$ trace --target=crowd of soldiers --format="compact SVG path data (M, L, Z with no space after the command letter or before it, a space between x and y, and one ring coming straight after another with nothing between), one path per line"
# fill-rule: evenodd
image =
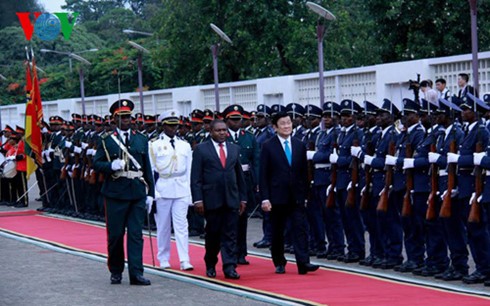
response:
M194 109L189 117L180 117L178 135L193 147L209 139L209 124L215 119L224 119L229 129L228 141L241 147L240 161L247 181L247 213L240 218L238 234L238 264L248 264L246 238L248 216L260 215L263 220L263 238L253 244L258 248L269 248L271 243L271 226L268 213L260 211L258 180L261 143L276 135L269 121L273 113L286 112L293 118L294 128L292 136L302 140L307 149L308 171L310 186L307 206L310 256L408 273L450 281L461 280L468 284L481 283L490 284L490 176L484 176L490 165L489 146L490 114L490 96L486 94L483 101L470 94L458 97L441 97L435 104L423 99L403 99L401 109L386 98L379 107L367 100L361 105L351 100L324 103L323 107L293 103L286 105L258 105L256 110L248 112L239 105L231 105L234 116L225 118L218 111ZM43 166L36 171L43 206L39 210L104 221L104 205L100 190L104 177L93 169L92 163L100 137L118 128L110 116L72 114L71 122L57 116L50 117L43 130ZM132 119L132 128L146 135L149 140L156 138L162 131L156 116L137 114ZM204 235L204 218L189 207L189 236ZM286 250L291 251L291 232L295 230L289 225L285 232ZM476 265L475 270L470 275L468 261L470 253ZM365 237L369 239L367 251Z

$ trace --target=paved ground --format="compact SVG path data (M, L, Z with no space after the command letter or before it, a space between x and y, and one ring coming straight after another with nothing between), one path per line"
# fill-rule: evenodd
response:
M128 286L128 281L126 277L121 286L110 286L109 277L105 262L54 251L0 236L0 249L2 284L0 288L0 305L27 305L31 304L42 305L123 305L201 305L205 304L222 305L266 305L264 303L241 296L216 291L191 284L167 278L161 273L157 275L150 273L145 274L152 282L152 286L148 287ZM477 291L490 293L490 288L479 285L466 286L460 282L448 283L391 271L382 271L362 267L356 264L341 264L334 261L320 260L312 257L312 261L324 265L370 273L381 273L385 276L397 278L408 281L430 281L434 285L452 286L453 289L464 288ZM250 219L248 232L249 252L255 252L269 254L268 250L253 248L252 243L262 237L261 219ZM35 209L40 207L40 202L35 202L34 198L40 194L35 186L30 193L30 204L28 209ZM18 209L0 206L0 211L10 211Z

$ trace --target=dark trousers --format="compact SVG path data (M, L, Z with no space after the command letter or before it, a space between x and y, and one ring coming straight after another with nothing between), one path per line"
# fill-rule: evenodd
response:
M476 270L485 275L490 276L490 235L488 231L488 224L487 211L489 206L489 202L484 204L480 204L480 223L468 222L468 239L472 256L475 262Z
M307 206L307 211L308 221L310 229L309 231L310 237L310 249L315 250L318 252L326 252L326 243L325 238L326 226L324 222L324 211L325 201L322 202L321 193L325 194L326 190L326 186L312 186L310 191L311 195L310 199Z
M204 217L195 212L194 207L190 206L188 210L188 214L187 216L189 227L189 231L192 232L196 232L199 234L203 234L204 232Z
M418 193L411 193L412 208L412 212L410 216L402 216L402 223L404 234L405 251L406 251L408 261L412 261L418 263L424 263L425 247L425 230L424 226L428 195L430 195L426 192L420 192Z
M366 209L361 211L361 215L367 231L369 235L370 249L370 256L373 256L377 258L384 258L382 244L380 236L378 229L377 210L376 210L379 199L379 195L370 194L369 205Z
M450 251L451 264L456 270L465 272L469 270L468 262L467 235L466 225L468 217L468 204L469 198L459 199L454 196L451 200L451 216L448 218L441 218L444 226L444 232L448 247Z
M271 253L274 265L286 265L286 260L284 254L284 232L287 220L290 218L292 223L292 239L297 265L309 263L308 242L308 237L306 225L306 208L302 205L288 205L272 204L272 209L270 213L270 217L272 228L272 236Z
M388 212L378 212L378 231L380 235L383 250L384 258L388 260L398 260L402 259L403 237L403 233L398 206L401 206L403 197L403 191L391 191L389 197Z
M27 183L26 172L21 171L17 171L17 173L12 179L11 184L13 200L14 202L17 201L27 207L29 202L28 195L26 192L27 190Z
M238 209L233 209L225 206L219 207L221 208L210 210L205 210L206 227L205 248L206 252L204 258L207 268L215 267L215 266L218 261L218 253L221 253L223 267L223 271L227 273L234 269L237 263L237 250L236 246L237 242L237 232L239 216Z
M346 203L348 193L346 189L337 190L336 195L336 204L340 209L344 231L347 241L347 245L348 253L358 255L364 258L365 254L364 224L363 225L359 209L359 197L357 197L356 202L354 207L346 207L345 203Z
M106 221L108 240L108 266L111 273L122 273L124 270L124 236L127 228L127 253L129 273L130 276L143 275L143 264L142 260L143 244L142 229L146 211L145 202L145 198L134 200L125 200L105 198L106 212Z
M245 171L245 178L247 189L247 209L240 215L238 223L237 240L237 254L238 258L247 256L247 234L248 216L247 211L249 206L255 207L255 197L253 179L250 171Z
M439 216L440 209L442 204L440 197L436 196L436 218L432 220L425 220L426 232L426 250L427 254L426 265L429 267L433 267L445 269L449 265L449 260L447 248L447 244L444 237L443 221Z

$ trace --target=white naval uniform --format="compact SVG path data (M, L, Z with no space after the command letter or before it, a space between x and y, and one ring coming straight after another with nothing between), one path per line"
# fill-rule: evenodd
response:
M158 256L160 264L170 261L170 254L171 222L173 223L174 231L178 254L180 262L189 262L188 239L188 226L187 215L188 207L191 203L190 177L192 160L192 151L189 144L175 136L174 141L175 150L172 146L169 137L163 133L157 138L150 142L150 158L152 165L153 171L158 173L159 177L155 186L155 194L157 209L155 216L157 228Z

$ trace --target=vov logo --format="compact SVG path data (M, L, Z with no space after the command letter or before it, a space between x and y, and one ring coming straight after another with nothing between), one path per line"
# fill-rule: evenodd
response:
M34 23L32 23L29 17L31 13L29 12L17 12L16 14L18 17L26 39L30 41L34 32L38 38L44 41L49 41L54 40L58 37L60 32L62 32L65 40L69 40L72 32L75 21L79 14L80 13L72 13L69 19L69 13L49 13L33 12L34 19Z

